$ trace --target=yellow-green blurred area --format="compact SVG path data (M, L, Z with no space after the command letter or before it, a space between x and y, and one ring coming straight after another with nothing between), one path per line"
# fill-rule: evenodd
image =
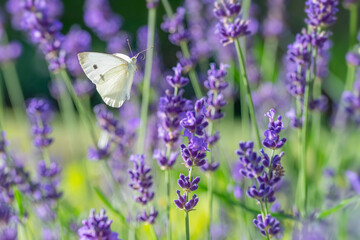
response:
M90 137L84 125L78 120L74 129L70 130L65 127L60 115L56 115L55 119L52 125L54 130L51 135L55 141L48 150L52 158L60 163L63 169L60 187L64 194L57 206L58 218L62 224L61 229L62 239L77 239L76 233L69 230L71 223L79 224L82 219L86 218L91 208L99 209L104 207L113 221L112 230L118 232L121 239L131 239L129 228L122 223L118 214L110 209L96 194L95 187L104 193L116 210L134 213L143 209L132 200L134 193L126 184L116 185L118 193L111 190L112 180L105 168L104 161L89 161L86 157L87 148L91 145ZM216 160L221 163L220 167L213 177L214 187L213 230L219 233L219 239L259 239L259 234L253 226L252 221L259 209L254 200L244 195L241 200L235 199L233 195L233 190L235 183L232 174L234 163L239 160L234 152L238 147L238 141L248 141L251 137L249 129L241 129L240 121L228 116L214 127L221 132L221 139L217 147L212 150ZM324 177L323 172L325 166L332 167L341 173L336 180L337 184L344 187L348 185L343 174L346 169L352 169L358 165L359 153L354 144L360 141L360 134L350 134L346 133L347 139L341 139L339 145L334 145L337 141L332 137L327 129L321 129L320 139L317 143L311 137L307 160L309 203L309 209L326 210L330 205L323 204L327 194L328 180ZM284 228L284 239L292 239L291 229L298 220L292 219L293 209L296 193L296 180L298 176L299 146L297 132L287 127L282 135L289 139L284 148L285 155L282 161L285 171L285 186L276 195L285 215L278 216ZM4 128L10 141L9 150L22 158L27 167L34 173L34 169L39 158L35 155L36 151L32 145L28 122L23 119L19 121L14 118L9 108L5 113ZM209 214L206 187L207 176L197 168L193 175L201 177L200 187L197 193L200 200L195 211L190 213L191 239L205 239ZM151 166L154 179L155 198L152 203L160 213L154 226L158 234L162 232L161 239L165 239L165 230L166 188L164 180L164 172L160 170L151 153L147 153L146 162ZM171 220L173 224L173 233L174 239L184 239L184 212L171 205ZM180 173L184 173L186 169L183 165L183 161L179 158L171 174L171 200L176 199L177 180ZM152 229L149 225L138 224L130 227L135 229L137 239L154 239ZM30 206L29 211L29 220L27 226L35 237L39 235L39 223ZM119 194L125 194L126 203L119 204ZM265 121L261 121L261 132L266 128ZM252 183L245 181L244 189ZM319 155L315 155L315 145L318 150ZM128 175L125 169L123 174ZM341 163L337 160L344 159ZM29 239L25 237L19 239Z

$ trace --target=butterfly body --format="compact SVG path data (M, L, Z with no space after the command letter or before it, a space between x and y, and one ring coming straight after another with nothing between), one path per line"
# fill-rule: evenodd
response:
M131 88L135 74L137 70L137 57L133 57L131 58L126 55L118 53L116 54L110 54L91 52L83 52L78 54L78 57L80 64L86 75L96 86L97 90L105 103L111 107L120 108L126 100L130 99Z

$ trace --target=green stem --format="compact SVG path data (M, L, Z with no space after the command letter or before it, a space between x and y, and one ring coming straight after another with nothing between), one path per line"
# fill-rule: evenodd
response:
M349 27L349 41L348 52L352 50L353 47L356 42L357 33L358 29L357 30L358 12L358 4L354 4L349 10L350 14ZM345 85L345 90L351 90L353 86L355 79L356 67L352 65L348 64L347 69L347 73ZM344 110L342 106L339 106L336 112L335 116L335 120L333 126L334 127L338 126L339 121L341 120L342 116Z
M313 138L312 138L314 142L313 143L314 148L316 151L316 158L319 159L319 153L320 155L319 146L320 142L321 122L321 113L317 111L314 111L312 115L313 124L311 128L312 130ZM317 75L317 56L318 52L317 48L314 48L313 51L313 69L314 67L313 74L313 89L312 93L313 99L319 98L321 96L322 90L322 79L320 79ZM316 164L319 164L320 161L316 161Z
M208 192L209 210L208 209L209 214L208 231L208 239L211 240L211 232L212 214L213 196L213 184L212 182L213 172L209 171L207 173L208 179L207 177ZM213 121L210 120L209 122L208 129L208 135L211 136L212 136L213 128ZM210 161L210 163L213 163L213 159L212 150L209 146L209 150L207 153L207 157ZM215 94L214 98L216 99L217 95L217 92L215 92ZM213 108L212 110L214 111L217 110Z
M301 144L300 161L300 165L299 186L300 184L299 191L300 195L299 198L300 202L300 206L298 206L298 208L303 216L307 215L306 214L307 204L307 191L306 168L307 138L307 134L309 118L309 107L310 93L311 81L312 83L311 77L311 73L310 66L307 70L306 82L305 89L304 101L303 118L303 123L301 135Z
M353 4L349 10L350 11L350 15L349 32L349 49L350 49L354 46L356 42L357 34L358 28L357 30L358 14L358 4Z
M209 215L208 232L208 239L211 240L212 238L211 233L211 229L212 217L213 219L212 214L213 197L213 193L212 188L213 190L212 177L213 173L211 172L209 172L208 175L208 183L207 181L208 188L208 192L209 210Z
M26 119L24 112L25 105L24 100L24 98L19 78L16 69L14 62L10 61L9 61L2 64L1 67L7 90L8 90L10 101L14 109L14 111L17 121L21 121L22 119ZM8 42L8 40L6 32L4 30L2 37L2 43L6 45Z
M94 128L93 129L92 121L90 115L86 111L82 103L79 99L75 92L69 76L66 70L61 68L60 73L60 74L67 88L74 103L80 114L80 117L84 123L87 127L90 135L92 139L94 146L97 146L97 139Z
M261 147L261 143L259 131L258 126L256 120L253 102L251 94L250 86L249 85L248 78L246 70L244 58L240 45L239 39L236 39L235 42L239 63L240 70L242 81L243 79L243 85L246 90L247 99L248 103L248 106L250 113L251 120L255 134L256 139L257 147Z
M185 219L186 235L186 240L190 240L189 225L189 214L186 210L185 212Z
M3 87L3 82L2 84L3 80L1 72L0 75L0 122L3 122L4 120L4 115L5 105L4 92L5 94Z
M8 93L11 104L13 106L16 119L19 122L26 118L24 112L25 105L24 103L24 99L19 79L16 70L15 66L13 62L9 61L10 62L6 62L1 65L1 69L3 73L4 80Z
M263 55L261 63L262 69L263 72L265 77L272 82L275 81L274 76L276 61L275 62L276 56L278 43L278 39L275 37L269 37L265 39L263 54Z
M46 165L49 167L51 163L51 161L49 153L47 147L44 147L42 150L43 157Z
M172 18L173 16L173 12L170 4L169 4L168 0L162 0L162 3L165 10L166 14L169 18Z
M138 145L138 153L140 154L144 153L144 149L146 133L147 120L148 116L148 111L150 95L151 72L152 72L153 57L154 49L152 48L154 45L155 32L156 16L156 8L150 8L148 11L148 26L147 47L148 51L146 60L145 64L144 81L142 92L141 118L141 125L139 134Z
M167 209L166 207L167 215L167 239L170 240L171 240L172 236L171 230L172 231L171 227L170 212L170 177L170 170L168 169L166 170L165 171L165 177L166 191L166 195Z
M242 131L245 136L249 135L251 131L250 130L249 115L249 111L246 100L246 90L241 79L241 74L240 72L239 79L239 94L241 118L241 123Z
M186 236L186 240L190 240L190 235L189 218L189 212L185 211L185 220ZM193 167L190 167L189 174L189 178L191 182L192 176ZM188 192L184 193L186 194L186 201L188 202L189 193Z
M195 93L197 98L199 99L203 96L202 95L201 87L200 87L196 72L195 72L194 68L191 68L189 71L189 77ZM187 42L182 41L181 43L180 41L180 46L183 54L185 58L190 58L190 53L189 48Z
M149 224L152 225L150 227L151 229L152 239L157 240L158 240L158 236L157 235L153 224Z

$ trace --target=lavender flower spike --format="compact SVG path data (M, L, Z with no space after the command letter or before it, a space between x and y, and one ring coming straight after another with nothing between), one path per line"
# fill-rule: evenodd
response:
M249 28L249 20L242 19L240 13L241 9L241 5L239 1L225 0L220 3L215 1L214 10L214 15L220 20L216 27L216 32L221 38L221 42L224 46L233 43L235 39L244 36L252 34Z
M191 178L191 180L190 181L189 176L184 177L186 176L184 174L180 174L178 181L179 186L186 192L190 192L189 193L198 189L198 184L200 180L200 177L196 177L195 179Z
M32 125L32 132L34 136L34 145L39 148L46 147L50 145L54 140L48 136L53 130L49 124L53 116L53 112L50 104L48 100L40 98L34 98L26 101L26 106L27 104L26 110L27 114Z
M284 127L281 115L279 115L276 121L274 121L275 115L275 110L273 109L269 109L271 110L264 115L269 118L269 123L268 128L264 133L265 137L266 137L263 143L264 146L271 149L278 149L282 147L285 143L287 138L283 138L280 140L279 134Z
M195 193L192 198L188 201L186 201L186 194L181 195L179 190L177 190L178 199L174 200L175 204L178 208L187 212L189 212L196 209L193 208L198 204L199 199Z
M265 236L268 234L272 236L277 235L281 230L280 226L280 222L274 217L273 218L270 214L265 216L264 221L261 214L259 214L256 219L253 220L254 225L259 229L264 236Z
M150 173L151 169L145 165L145 159L144 155L131 155L130 159L134 164L134 169L129 171L131 182L129 185L132 189L136 190L141 194L135 198L137 202L138 202L144 205L146 204L153 199L155 193L150 190L150 189L153 183L152 179L152 175L150 175Z
M111 229L112 220L109 220L104 209L101 209L100 213L98 214L95 213L95 209L92 209L90 212L89 218L85 220L82 221L82 227L78 230L79 240L120 240L118 237L118 233L112 232Z

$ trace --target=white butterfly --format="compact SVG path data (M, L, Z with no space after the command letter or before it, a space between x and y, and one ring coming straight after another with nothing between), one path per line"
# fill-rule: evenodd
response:
M126 100L130 99L131 88L135 74L137 70L137 66L136 66L138 54L131 58L128 56L120 53L114 54L110 54L91 52L83 52L78 54L78 58L81 66L86 75L96 86L96 88L103 100L106 104L112 107L120 108Z

